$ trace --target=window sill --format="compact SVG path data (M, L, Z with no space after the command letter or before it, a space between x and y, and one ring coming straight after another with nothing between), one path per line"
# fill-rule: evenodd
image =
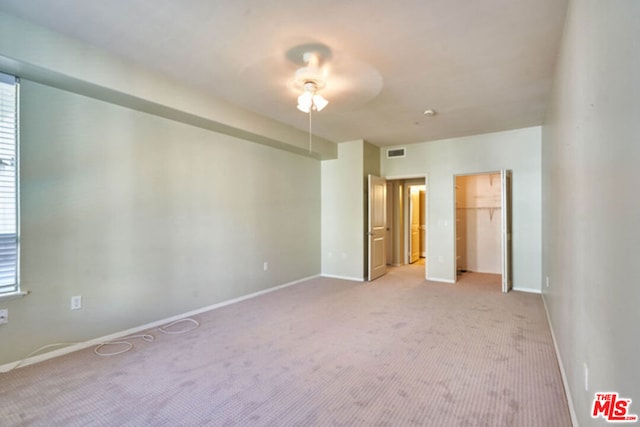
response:
M31 292L29 291L21 291L17 292L13 292L4 294L0 294L0 301L16 299L21 298L29 294Z

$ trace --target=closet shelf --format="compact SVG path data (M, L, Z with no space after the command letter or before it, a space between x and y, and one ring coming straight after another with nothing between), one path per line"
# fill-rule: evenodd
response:
M457 207L456 210L485 210L489 212L489 217L491 221L492 221L494 214L497 210L501 210L501 206L495 207L486 207L482 206L484 207ZM456 220L458 223L461 219L457 217L459 215L456 215Z

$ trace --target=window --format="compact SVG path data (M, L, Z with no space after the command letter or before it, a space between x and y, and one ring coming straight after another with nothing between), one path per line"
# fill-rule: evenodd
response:
M18 82L16 77L0 73L0 295L19 292L18 245L19 240L18 205L18 100Z

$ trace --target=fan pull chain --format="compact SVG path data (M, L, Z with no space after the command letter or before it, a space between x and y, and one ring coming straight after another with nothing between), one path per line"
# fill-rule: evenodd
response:
M312 151L312 114L313 108L310 108L309 113L309 152L311 155Z

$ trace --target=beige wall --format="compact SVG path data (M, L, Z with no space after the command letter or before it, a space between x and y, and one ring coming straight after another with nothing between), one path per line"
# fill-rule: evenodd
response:
M509 131L407 145L405 158L386 159L386 149L381 154L381 174L388 178L428 175L428 207L427 212L428 274L430 279L451 282L455 281L455 208L454 175L496 171L507 169L513 170L513 253L514 289L535 292L541 292L541 226L540 187L541 183L540 148L540 127L534 127Z
M640 292L635 268L640 258L640 198L636 196L640 179L640 48L640 2L633 0L575 0L570 2L564 36L556 72L553 96L542 133L543 171L543 277L549 277L550 286L542 288L562 360L577 418L581 426L602 425L605 421L591 419L590 411L595 391L615 391L632 400L631 413L640 414L640 371L638 364L640 353L640 311L638 307ZM585 384L585 365L588 369L588 384Z
M42 345L60 342L85 341L320 273L320 162L312 159L24 80L21 89L21 256L22 288L32 293L24 298L2 302L1 307L9 309L10 323L0 327L0 345L0 364L20 359ZM69 306L72 295L82 295L84 308L72 312ZM263 262L269 262L269 271L263 271Z
M328 160L322 161L321 169L322 231L322 275L357 280L364 280L363 261L365 257L364 233L365 221L365 192L366 186L364 185L365 167L369 169L374 168L375 164L371 162L370 146L362 140L356 140L338 144L338 158L334 160Z
M314 137L314 153L308 153L306 133L207 96L195 89L83 43L4 14L0 14L0 70L18 75L22 80L21 118L22 288L32 294L17 300L2 300L1 307L10 309L10 323L0 328L0 342L11 342L12 346L0 346L0 364L21 358L39 346L56 342L84 341L320 273L320 162L313 158L336 158L336 144ZM72 295L83 296L83 310L70 312L69 300ZM269 262L269 271L263 271L263 262Z

